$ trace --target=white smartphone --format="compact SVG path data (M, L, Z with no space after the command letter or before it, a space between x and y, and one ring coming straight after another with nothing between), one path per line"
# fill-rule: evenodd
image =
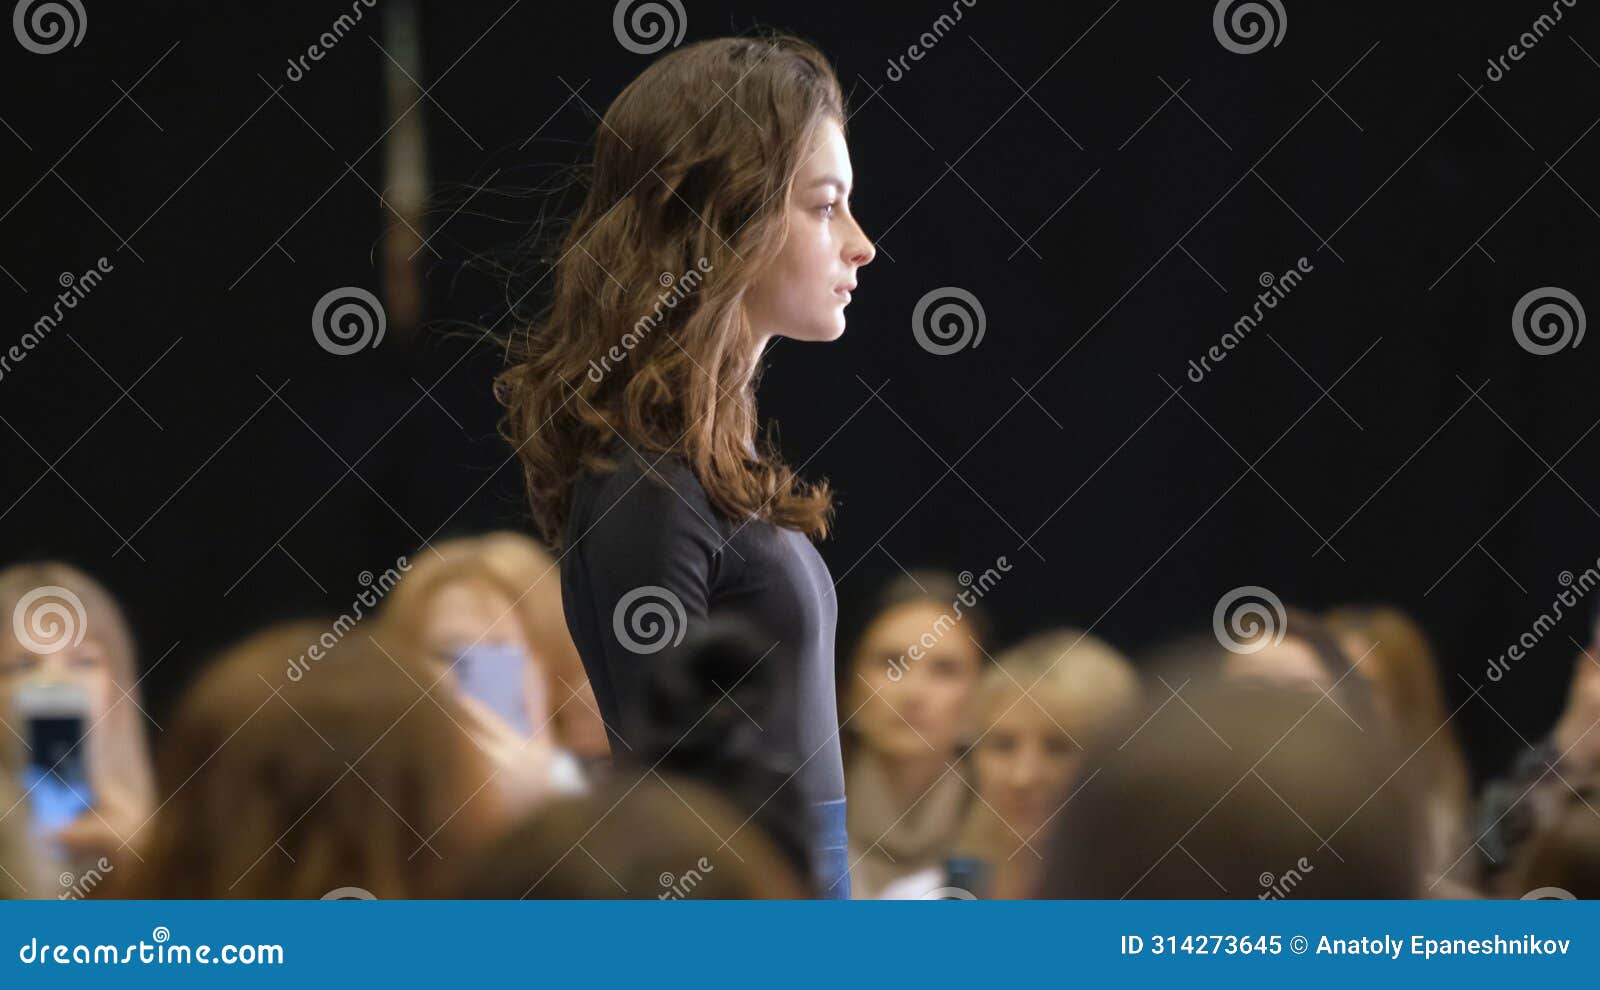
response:
M28 681L19 686L14 696L15 712L25 727L24 734L29 749L23 784L29 794L34 828L41 832L52 832L69 824L92 806L94 800L88 776L84 738L89 722L90 701L86 688L71 682Z

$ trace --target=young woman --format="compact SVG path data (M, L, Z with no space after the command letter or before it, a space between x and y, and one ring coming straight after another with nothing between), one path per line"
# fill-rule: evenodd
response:
M841 671L840 691L850 715L845 751L850 806L848 826L852 883L858 898L917 899L939 884L901 883L943 863L952 852L977 793L965 778L967 747L976 734L972 705L987 663L990 623L980 603L968 609L959 596L973 597L955 577L940 572L918 571L895 578L857 606L860 616L847 623L852 645L848 663Z
M330 624L307 621L277 625L248 638L209 664L181 700L162 737L156 770L164 802L138 838L138 860L119 865L96 897L149 899L318 898L352 887L383 899L449 896L458 876L504 827L506 810L491 786L494 768L461 728L470 718L450 694L434 692L425 700L429 664L400 647L402 639L383 629L379 619L357 632L342 639L297 681L284 680L284 662L326 636Z
M124 843L139 829L154 806L154 781L138 682L134 639L121 609L109 591L85 573L60 562L17 564L0 572L0 614L9 618L0 637L0 714L18 735L29 735L15 710L25 693L34 688L71 687L84 700L82 724L86 735L67 757L52 761L66 768L82 760L87 788L39 765L38 754L24 754L22 803L0 805L0 818L19 817L63 823L38 839L72 869L105 856L120 860ZM33 744L24 738L17 745L25 750Z
M875 251L848 206L853 180L840 86L826 58L802 40L721 38L684 46L653 63L613 101L595 135L592 185L562 244L547 313L506 341L515 361L495 383L507 411L505 434L521 459L534 519L560 556L564 612L603 714L614 757L626 758L631 742L654 718L643 703L653 655L717 609L741 609L797 658L797 687L788 716L769 733L774 753L801 766L795 782L813 807L812 844L820 889L844 897L844 791L833 680L836 603L831 574L810 540L828 535L833 497L826 483L807 483L785 464L770 437L758 443L755 392L764 345L775 336L824 343L842 335L850 290ZM682 710L669 717L687 731L705 712Z
M433 675L423 686L451 689L471 719L463 726L502 771L495 783L511 805L538 803L555 795L581 792L585 782L580 764L557 738L550 706L547 672L533 646L534 634L518 604L518 590L483 559L479 541L464 539L442 542L420 555L394 590L384 600L383 615L400 638L401 647L430 662Z
M1360 674L1373 689L1377 709L1391 723L1403 757L1412 758L1423 771L1419 776L1423 823L1426 830L1425 863L1430 883L1447 873L1454 884L1471 883L1475 857L1465 856L1475 837L1468 832L1472 794L1469 772L1443 694L1438 666L1425 632L1415 620L1397 608L1386 606L1354 606L1333 610L1324 617L1327 625L1339 638Z
M958 850L989 865L985 895L996 900L1034 897L1051 826L1084 776L1085 751L1099 745L1111 729L1124 721L1140 703L1140 683L1128 661L1105 641L1075 629L1064 628L1037 634L998 657L979 688L975 711L983 732L972 757L980 800L972 808Z
M554 557L532 538L516 531L498 531L478 537L474 544L481 559L517 592L516 608L523 616L537 660L542 667L548 683L547 695L558 743L586 763L599 763L609 759L609 745L595 696L567 627L561 600L559 569Z

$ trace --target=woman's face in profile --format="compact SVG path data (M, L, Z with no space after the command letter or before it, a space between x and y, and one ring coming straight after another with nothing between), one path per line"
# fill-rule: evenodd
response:
M829 341L841 336L845 327L844 309L850 300L846 289L856 285L858 269L870 262L876 252L848 206L854 178L845 139L839 124L829 119L818 128L818 136L798 172L788 203L788 233L780 253L747 292L747 311L755 333L809 341Z

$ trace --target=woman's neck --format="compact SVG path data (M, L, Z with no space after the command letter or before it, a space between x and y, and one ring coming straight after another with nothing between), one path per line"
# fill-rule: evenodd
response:
M883 766L895 804L903 809L922 799L947 769L945 756L930 750L925 753L906 756L878 754Z

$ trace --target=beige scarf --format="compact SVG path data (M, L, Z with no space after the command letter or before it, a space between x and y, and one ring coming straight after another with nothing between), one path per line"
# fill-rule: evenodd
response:
M846 781L848 831L850 843L852 898L871 899L889 882L942 862L951 853L968 813L973 794L960 775L962 767L945 774L908 809L897 801L883 762L870 747L859 745L851 748Z

